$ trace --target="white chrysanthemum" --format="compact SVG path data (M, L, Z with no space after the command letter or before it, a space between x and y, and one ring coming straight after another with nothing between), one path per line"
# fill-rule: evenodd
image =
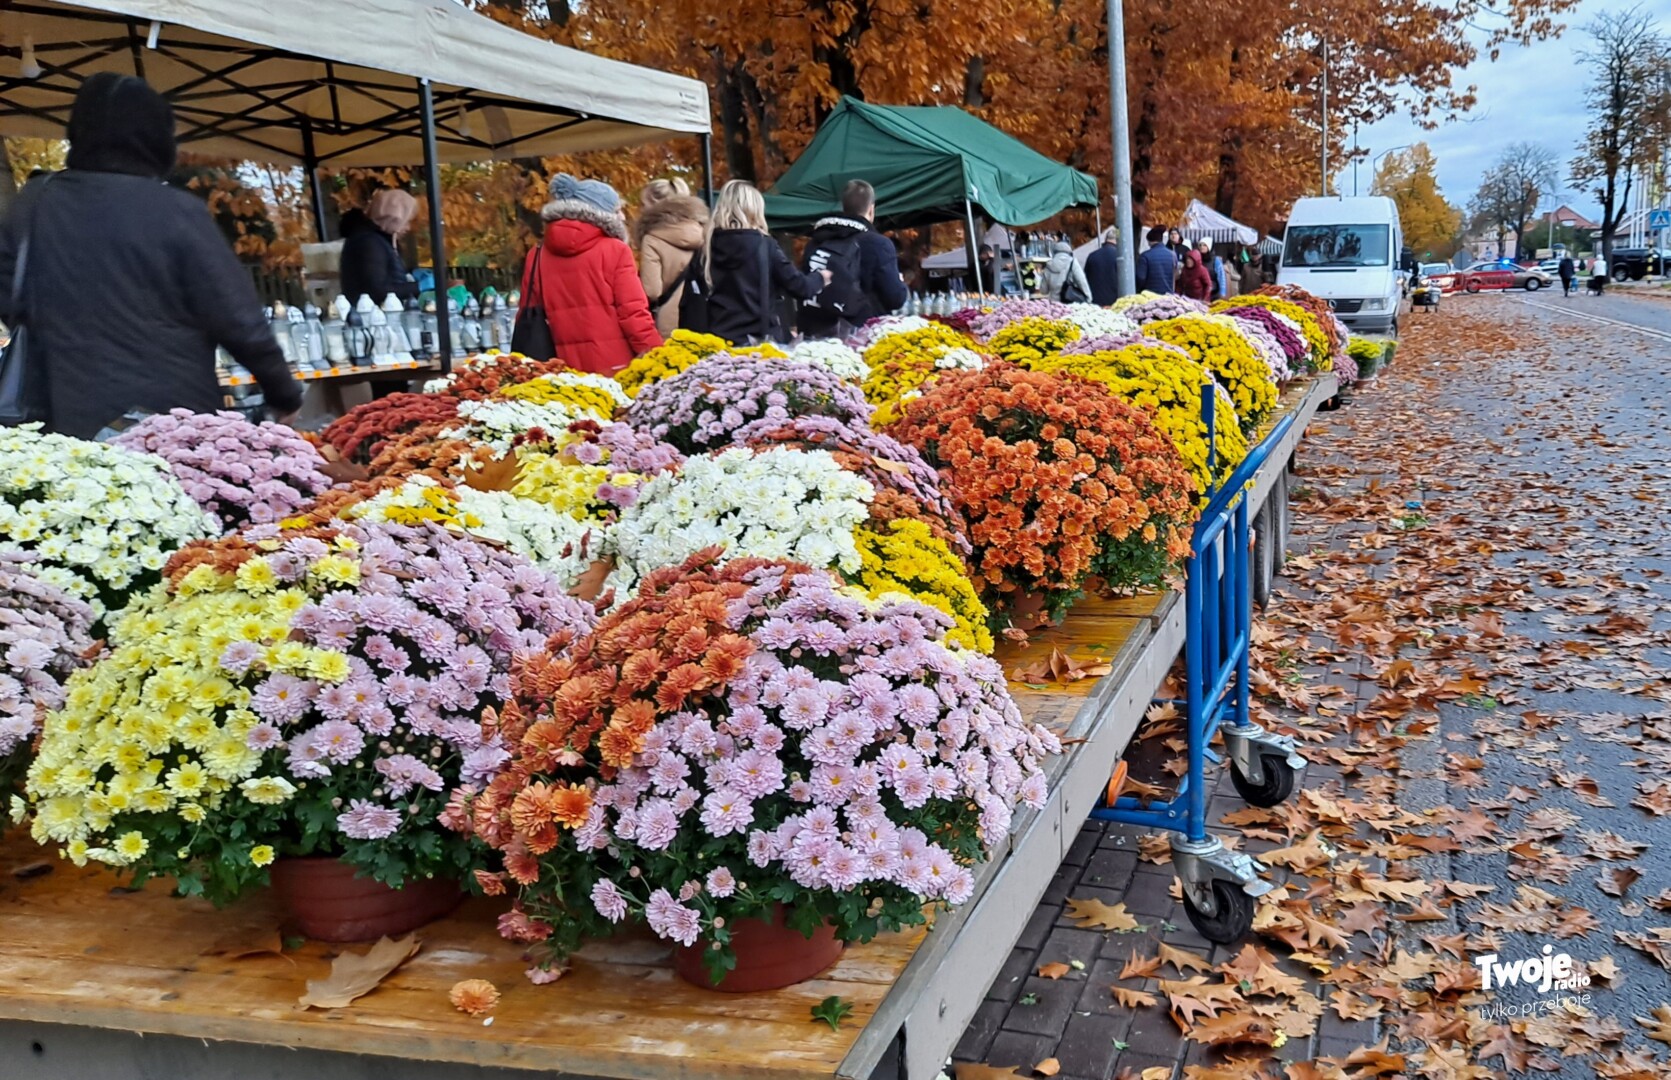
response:
M124 602L131 588L148 583L173 551L190 541L219 535L218 523L185 493L164 462L154 457L67 436L41 433L38 424L0 430L0 544L34 552L40 560L39 575L91 604L99 618L112 606Z
M715 455L689 459L680 472L658 475L645 486L634 506L625 510L611 537L618 564L608 583L622 600L644 575L663 567L676 565L706 546L724 544L726 558L745 556L791 559L852 572L861 565L852 530L866 519L875 491L867 480L843 469L828 452L777 448L758 451L733 447Z
M848 344L861 352L886 336L922 329L935 324L931 320L918 316L886 316L871 321L854 333L848 340Z
M480 491L466 487L449 490L430 477L416 474L400 487L386 490L365 501L345 508L343 519L412 525L431 520L479 539L501 544L549 571L567 587L572 587L607 543L608 526L595 521L581 521L548 505L500 491Z
M458 414L461 422L442 431L442 438L458 438L486 444L501 453L510 449L517 438L537 428L554 436L564 432L570 424L580 420L603 421L593 412L557 401L541 403L525 400L492 399L460 403Z
M1080 328L1084 337L1118 337L1137 333L1139 328L1136 323L1127 316L1107 308L1082 303L1069 305L1067 319Z
M853 348L835 339L804 339L792 348L791 355L793 359L802 362L816 364L827 369L844 381L859 383L868 375L869 369L861 354Z

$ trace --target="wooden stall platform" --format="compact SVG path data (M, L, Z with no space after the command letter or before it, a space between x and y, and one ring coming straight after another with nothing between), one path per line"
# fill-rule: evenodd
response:
M499 938L493 922L504 902L475 900L418 932L421 951L379 987L343 1010L305 1010L296 1005L308 980L325 976L334 947L287 939L268 896L253 896L225 910L170 897L162 884L130 892L104 871L76 868L33 846L14 828L0 844L0 1080L507 1080L539 1073L618 1080L932 1080L942 1067L1104 787L1183 642L1182 602L1168 592L1080 603L1060 627L1034 634L1026 650L1005 642L998 657L1010 673L1060 648L1077 662L1109 664L1108 675L1072 683L1011 682L1023 713L1062 735L1066 752L1049 764L1050 797L1043 810L1018 813L1007 848L979 870L973 900L922 928L850 947L837 965L816 980L771 993L726 995L687 986L673 975L669 948L643 932L592 944L576 955L570 974L546 987L527 982L519 948ZM488 1024L453 1010L446 997L454 981L490 979L504 995ZM839 1032L811 1019L811 1006L834 994L853 1006ZM1289 393L1282 407L1310 412L1333 391L1332 378ZM1272 457L1271 469L1285 468L1290 451Z

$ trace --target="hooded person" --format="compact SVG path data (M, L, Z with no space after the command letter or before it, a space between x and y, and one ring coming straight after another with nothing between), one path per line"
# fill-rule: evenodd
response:
M634 241L639 253L639 275L659 332L665 338L678 328L678 310L683 287L682 277L695 252L702 246L709 210L701 200L691 196L682 180L657 180L646 186L642 208L634 227Z
M848 180L841 192L842 211L817 219L803 254L802 270L809 273L828 271L831 279L819 293L801 306L797 324L802 333L811 337L843 336L872 318L903 307L909 295L899 271L898 251L891 239L874 230L875 190L866 180Z
M203 413L224 407L214 362L217 344L254 375L273 414L286 417L301 408L302 387L291 375L266 319L248 271L238 262L201 198L164 182L176 161L173 112L167 101L139 77L99 72L81 83L69 120L67 169L28 184L0 229L0 320L27 326L31 412L51 431L88 439L132 409L161 412L180 407ZM24 238L28 240L22 296L14 300L13 283Z
M385 188L375 193L364 210L351 209L342 216L340 227L343 243L340 265L341 293L351 301L367 294L379 305L390 293L402 300L419 296L419 285L408 275L396 243L409 229L418 207L416 199L404 190Z
M715 335L735 345L749 345L772 341L786 342L790 336L779 309L780 296L803 302L817 295L831 278L831 271L804 272L798 269L768 233L762 192L743 180L731 180L722 188L706 230L703 246L695 255L687 273L680 305L680 327L691 331Z
M1091 301L1091 290L1084 269L1074 256L1072 244L1064 240L1053 243L1051 257L1039 273L1038 285L1040 293L1047 298L1065 303L1082 303Z
M543 240L528 256L522 281L522 304L539 303L546 316L558 358L580 371L611 375L625 367L632 359L664 343L651 316L648 297L637 275L617 192L603 181L578 179L563 172L550 181L551 200L541 210L545 228Z

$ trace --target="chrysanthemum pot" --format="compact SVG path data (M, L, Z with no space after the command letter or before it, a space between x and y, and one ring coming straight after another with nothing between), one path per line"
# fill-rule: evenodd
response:
M310 938L331 942L354 942L404 934L451 912L465 896L457 882L439 878L410 880L404 888L394 889L370 877L359 876L356 867L339 859L323 857L278 859L271 868L271 884L289 918Z
M743 993L780 989L813 978L830 967L840 958L845 944L835 937L834 926L822 923L810 938L787 926L783 907L778 905L769 917L741 919L732 925L732 946L737 958L737 966L715 985L703 960L705 946L700 941L697 945L677 947L674 952L674 968L679 977L697 987L731 993Z

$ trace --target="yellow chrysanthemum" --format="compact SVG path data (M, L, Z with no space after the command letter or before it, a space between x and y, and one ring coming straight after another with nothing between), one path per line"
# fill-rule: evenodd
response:
M1231 397L1244 434L1251 434L1272 414L1278 399L1278 391L1267 363L1228 316L1192 315L1149 323L1144 329L1147 335L1184 349L1199 363L1214 373Z
M1081 336L1080 327L1066 320L1054 320L1036 316L1030 316L1010 322L987 342L988 349L1003 359L1025 366L1058 353L1068 344Z
M257 867L265 867L271 864L275 858L275 851L271 845L262 844L254 846L249 853L250 862Z
M850 579L874 599L889 593L900 593L940 610L952 618L956 626L946 634L948 643L990 654L995 644L987 624L988 614L960 560L922 521L900 518L878 528L866 523L855 530L855 541L861 557L861 569Z

